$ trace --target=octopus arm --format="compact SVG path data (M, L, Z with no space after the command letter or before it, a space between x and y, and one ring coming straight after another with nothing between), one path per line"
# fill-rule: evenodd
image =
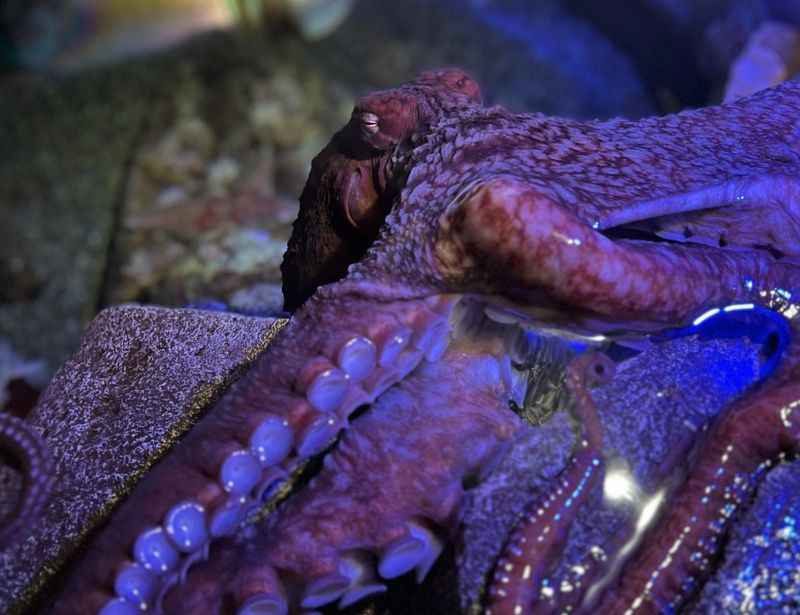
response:
M612 378L615 368L612 361L600 353L589 353L574 359L567 369L567 383L576 399L576 412L582 423L582 434L575 454L562 476L555 491L545 501L533 500L512 533L497 565L490 588L485 615L511 615L530 612L538 604L541 583L553 560L559 553L579 509L586 504L603 476L602 449L602 430L596 408L588 388L592 384L604 383Z
M422 582L443 549L443 538L457 530L464 482L488 467L521 426L518 418L507 410L495 390L499 382L480 390L469 386L483 370L481 361L451 352L447 361L427 364L380 397L365 414L357 418L325 460L319 475L263 525L243 534L239 542L226 541L214 546L210 560L198 566L183 584L170 593L164 605L165 612L218 613L228 599L237 606L239 614L284 613L292 608L315 609L335 601L344 608L368 595L386 590L385 582L411 572Z
M658 198L634 202L623 209L615 210L600 220L598 228L609 233L618 235L627 230L634 230L645 236L676 242L722 247L764 249L776 254L797 257L800 253L800 185L795 178L783 175L768 175L733 179L694 190Z
M329 447L356 409L371 402L426 360L438 360L446 347L448 331L446 324L453 301L439 298L382 304L366 303L350 297L345 301L311 299L279 334L249 372L239 380L175 446L169 455L158 461L93 536L93 548L80 556L65 574L64 589L48 612L60 614L99 612L116 615L132 601L154 610L173 586L181 583L190 569L205 557L212 545L234 534L250 513L271 497L275 486L307 460ZM254 573L254 583L265 583L269 573Z
M718 546L733 516L746 500L760 472L786 454L797 454L800 437L800 384L796 378L792 382L759 390L746 397L729 409L711 432L687 480L679 490L667 516L654 527L648 537L648 548L640 551L624 568L618 588L606 592L594 612L643 614L650 613L673 612L709 572Z
M23 476L23 486L21 495L9 521L4 521L4 525L0 530L0 549L6 548L24 535L22 531L32 523L39 516L52 490L54 480L54 470L52 458L43 440L27 422L7 414L0 414L0 448L5 449L19 463Z
M511 176L499 176L483 182L470 193L451 204L440 218L434 251L440 273L454 286L481 280L490 292L544 292L572 309L614 318L653 322L682 322L707 306L737 301L758 302L763 292L776 288L791 289L798 267L789 261L783 262L762 251L722 250L701 246L676 245L626 239L612 240L528 183Z

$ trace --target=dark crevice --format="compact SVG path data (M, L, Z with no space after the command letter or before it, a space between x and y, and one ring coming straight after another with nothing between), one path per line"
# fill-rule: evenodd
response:
M624 226L620 226L602 230L599 233L611 240L628 240L645 241L653 243L671 243L684 245L683 242L667 239L659 236L654 233L641 229Z
M768 358L774 357L782 348L781 337L775 332L769 334L761 349L761 353L763 357Z
M785 257L786 255L785 253L771 245L766 244L760 245L754 245L753 248L757 250L761 250L766 252L771 255L774 259L779 260Z
M112 217L108 243L105 252L104 265L96 298L95 313L99 313L109 302L119 262L118 250L122 235L126 200L136 157L148 131L150 124L148 120L149 114L143 113L131 138L131 142L123 162L119 183L112 202L111 213Z
M688 247L708 247L708 244L697 241L689 240L694 234L685 229L683 235L688 241L681 241L663 237L649 231L638 228L620 226L597 231L603 236L614 241L627 240L676 245ZM787 256L783 251L768 244L757 244L749 245L743 244L730 249L744 249L756 252L763 252L768 254L777 261ZM728 248L734 244L730 244L724 235L720 235L716 242L719 248Z

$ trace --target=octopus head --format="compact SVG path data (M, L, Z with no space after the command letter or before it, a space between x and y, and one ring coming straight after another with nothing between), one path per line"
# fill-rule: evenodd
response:
M313 294L316 288L343 278L349 265L361 259L378 234L382 224L399 194L407 171L401 155L414 135L423 134L431 124L456 107L480 102L480 92L476 83L458 68L423 73L417 80L399 88L371 94L358 100L349 121L313 160L310 174L300 198L300 209L281 267L286 310L294 310Z

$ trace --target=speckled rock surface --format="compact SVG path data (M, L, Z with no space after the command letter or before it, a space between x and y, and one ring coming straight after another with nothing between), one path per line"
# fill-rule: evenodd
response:
M697 600L687 611L693 615L762 614L787 614L800 612L800 462L795 461L777 467L769 472L759 487L752 506L740 517L725 548L724 563L702 590Z
M171 445L266 346L282 321L199 311L127 306L104 310L89 327L78 352L58 372L29 418L49 443L58 464L57 488L32 536L0 554L0 612L6 612L29 591L45 583L52 570L64 561L80 539Z

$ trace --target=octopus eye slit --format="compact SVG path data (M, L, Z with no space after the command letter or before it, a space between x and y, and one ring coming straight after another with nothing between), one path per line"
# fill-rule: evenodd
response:
M727 240L724 235L720 235L718 241L718 243L719 247L723 248L727 246L728 244Z
M380 129L379 123L379 118L376 114L367 112L363 112L360 116L361 124L365 131L371 134L376 134Z

